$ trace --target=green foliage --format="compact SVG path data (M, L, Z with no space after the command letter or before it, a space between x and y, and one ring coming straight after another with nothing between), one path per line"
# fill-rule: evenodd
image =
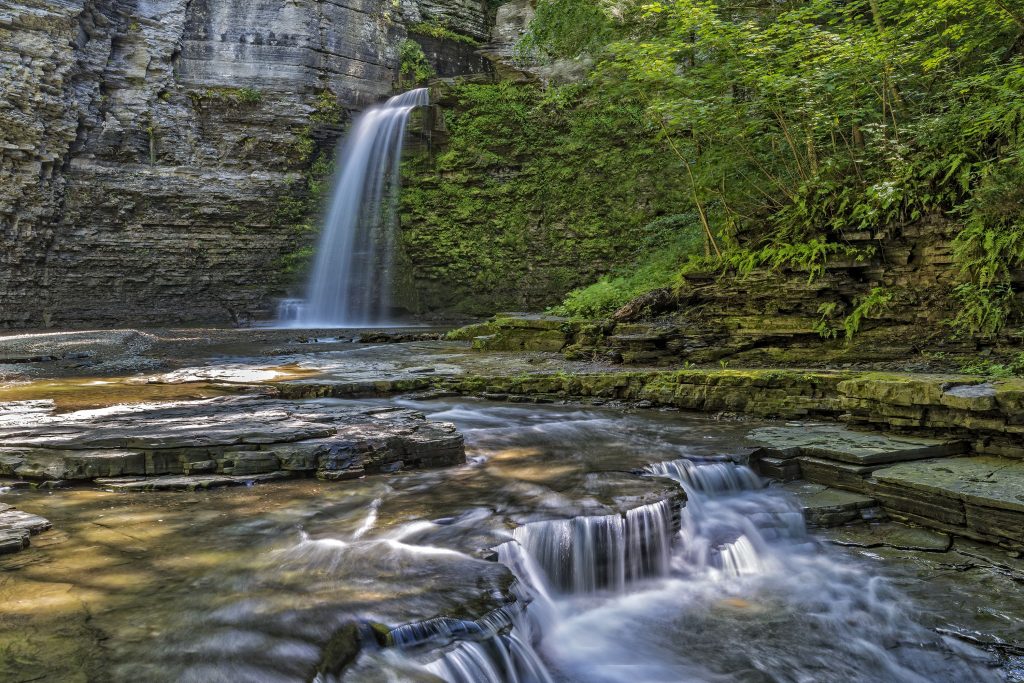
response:
M401 42L399 46L399 87L406 87L423 83L434 76L435 74L424 53L421 46L413 40L407 39Z
M314 255L314 248L311 244L299 248L282 256L277 265L278 270L285 279L291 281L299 281L307 275Z
M613 22L600 3L589 0L542 0L537 4L535 17L531 22L526 33L517 46L517 52L520 59L526 61L545 61L558 57L574 58L600 49L615 35Z
M326 88L319 92L314 105L314 110L309 117L312 122L335 126L339 125L344 121L346 113L337 96L330 89Z
M442 40L446 40L463 43L475 46L480 43L473 37L454 31L444 25L423 22L412 25L408 27L408 32L432 37Z
M290 226L296 246L294 250L283 255L276 265L276 271L286 283L298 281L305 277L312 261L313 251L312 241L317 231L314 221L326 200L334 170L334 161L329 153L318 149L312 135L312 129L308 126L301 129L297 137L296 150L299 160L309 164L302 177L291 189L290 194L278 198L273 220L275 224ZM321 123L331 124L336 120L330 113L337 102L328 90L320 94L317 110L325 113Z
M741 276L747 275L756 268L767 266L774 269L786 268L808 273L808 283L824 273L825 267L830 257L839 256L861 261L871 253L840 243L826 241L822 238L812 238L805 242L771 244L756 250L738 248L728 251L722 260L726 266L732 269ZM696 266L707 265L709 260L705 260Z
M294 145L294 149L295 155L298 161L303 162L312 158L317 150L316 143L312 136L312 129L308 126L303 126L296 133L296 141Z
M187 94L197 106L204 102L222 103L234 106L243 105L254 105L260 103L263 98L263 93L258 89L247 87L236 88L230 87L218 87L191 91Z
M971 282L959 284L954 290L954 296L959 304L958 312L951 322L952 327L959 331L986 337L994 335L1003 329L1009 316L1014 309L1014 300L1012 288L1005 284L990 286L984 286Z
M604 90L587 84L544 89L536 84L455 85L444 109L447 146L435 155L408 156L401 202L404 249L417 265L417 287L422 299L438 306L458 306L469 312L542 307L556 303L568 290L592 282L618 265L631 263L671 236L687 231L689 218L666 219L643 230L655 217L676 214L687 204L682 171L656 139L640 100L607 97Z
M961 305L952 325L961 332L988 336L998 333L1012 315L1018 312L1014 304L1012 272L1024 262L1024 151L1018 148L1012 156L1002 159L1000 164L986 168L980 176L977 188L962 210L967 216L966 224L954 243L954 254L961 267L965 282L956 288L955 295Z
M953 324L966 332L997 332L1014 315L1012 271L1024 264L1024 97L1024 12L1007 0L792 0L751 3L747 0L629 0L612 5L584 0L541 0L520 51L537 60L588 55L599 58L588 85L603 98L642 102L643 129L670 149L686 170L676 211L705 209L711 229L729 246L721 264L741 275L756 267L805 269L811 279L821 274L829 258L865 258L848 247L848 240L936 216L963 223L954 253L963 270L963 286L956 293L965 306Z
M863 320L878 315L886 310L891 304L893 300L893 293L881 287L875 287L864 298L860 300L851 313L844 321L843 325L847 340L851 340L859 330Z
M638 296L648 291L672 286L677 283L680 264L699 254L703 244L701 228L693 216L664 216L645 226L640 258L635 263L615 269L614 274L602 277L596 283L570 292L561 304L551 309L553 314L587 318L598 318L608 315ZM681 220L690 220L684 225Z
M821 317L815 325L814 329L823 339L835 339L838 335L839 329L832 325L832 320L840 305L835 302L828 302L820 305L817 310Z
M1024 352L1020 352L1005 362L998 362L984 358L977 359L962 366L960 371L968 374L981 375L996 378L1002 378L1018 376L1024 376Z

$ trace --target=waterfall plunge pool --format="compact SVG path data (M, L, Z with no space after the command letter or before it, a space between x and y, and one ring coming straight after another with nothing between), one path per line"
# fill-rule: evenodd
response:
M55 526L25 551L1 561L0 680L337 681L322 665L347 623L403 625L443 616L452 619L425 641L393 630L385 647L364 646L341 681L560 681L1019 681L1012 646L998 656L948 634L972 634L982 641L1018 636L1024 603L1010 577L952 569L950 556L834 548L805 530L796 502L731 461L750 426L675 413L545 405L509 405L463 400L392 401L456 423L465 435L471 462L463 467L330 484L304 480L238 490L193 493L115 494L83 489L53 492L12 490L0 498L51 518Z

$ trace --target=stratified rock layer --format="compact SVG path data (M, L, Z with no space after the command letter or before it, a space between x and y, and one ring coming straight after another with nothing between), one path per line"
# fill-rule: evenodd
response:
M31 536L51 528L50 522L45 518L18 510L9 504L0 503L0 555L21 551L29 546Z
M444 24L448 30L475 39L487 36L486 4L477 0L418 0L397 4L382 0L152 0L132 4L115 0L18 0L0 5L0 326L48 326L58 324L216 320L241 322L269 309L271 294L281 291L282 258L310 242L311 234L301 226L315 221L316 203L307 197L311 163L320 155L329 156L351 113L392 93L399 43L407 36L406 24ZM432 52L438 72L487 69L455 40L435 41Z
M130 489L179 489L216 487L310 473L327 480L350 479L368 473L391 472L406 468L433 467L465 462L463 439L452 424L428 422L419 412L396 409L358 409L319 402L294 403L247 398L223 398L209 400L58 414L20 414L16 420L0 426L0 471L2 475L41 480L98 480L108 487ZM140 481L137 477L156 477L174 475L171 479Z

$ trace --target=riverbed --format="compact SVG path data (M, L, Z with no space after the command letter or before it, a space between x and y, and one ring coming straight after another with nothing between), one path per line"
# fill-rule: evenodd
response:
M3 680L218 681L513 681L1020 681L1014 647L1024 612L1013 578L995 571L959 571L953 584L961 590L929 590L952 572L953 554L841 547L806 529L797 503L789 494L760 480L741 464L745 434L757 424L663 411L572 405L515 405L460 398L423 401L373 399L425 412L428 418L454 422L466 437L467 465L328 484L310 479L204 492L114 493L84 487L51 491L7 490L0 499L51 519L55 529L36 538L30 549L3 560L0 576L0 676ZM438 617L446 624L402 629Z

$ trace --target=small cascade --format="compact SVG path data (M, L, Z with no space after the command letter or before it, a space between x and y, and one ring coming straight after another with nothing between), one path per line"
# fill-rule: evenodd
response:
M680 483L690 492L694 491L706 494L719 494L760 489L762 484L758 476L748 467L726 460L703 460L678 459L673 461L651 464L646 468L646 472L653 475L669 477Z
M483 641L462 641L425 668L449 683L553 683L553 679L531 646L524 642L513 632L506 635L498 635Z
M286 326L292 326L300 324L303 317L306 304L305 300L294 298L287 298L282 300L278 304L276 318L279 325Z
M278 324L308 327L353 327L385 324L389 320L397 222L397 204L402 143L409 114L414 108L429 105L429 89L420 88L393 97L383 104L364 111L354 122L337 155L338 165L331 201L319 242L305 301L292 299L282 302L278 315Z
M770 561L769 542L802 542L806 536L806 528L801 510L788 498L761 495L763 487L761 480L750 468L722 459L678 459L671 461L651 464L644 470L650 475L667 477L679 482L687 494L687 502L680 514L680 547L676 555L677 564L692 573L731 577L751 576L761 573Z
M423 666L426 670L450 683L554 683L547 668L530 644L532 629L524 612L522 598L495 610L476 621L440 617L397 627L388 633L387 645L413 653L440 647L439 654ZM519 596L520 588L514 584L510 592Z
M521 577L545 597L551 592L584 594L606 589L622 592L628 584L647 577L668 574L671 551L672 511L667 500L630 510L626 515L584 516L569 519L528 523L515 529L512 541L498 547L499 561L522 573Z

